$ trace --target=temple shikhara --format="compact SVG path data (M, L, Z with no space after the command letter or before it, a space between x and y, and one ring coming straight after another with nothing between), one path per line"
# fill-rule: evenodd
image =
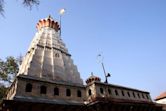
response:
M5 97L2 102L0 107L0 111L162 111L162 107L159 105L153 102L149 93L149 92L127 87L112 84L101 82L100 78L92 74L86 81L86 84L83 84L83 80L81 79L80 74L76 66L71 58L71 55L65 45L60 36L60 27L59 23L50 16L46 18L39 20L36 26L37 31L31 43L27 52L24 57L18 73L16 78L7 92Z

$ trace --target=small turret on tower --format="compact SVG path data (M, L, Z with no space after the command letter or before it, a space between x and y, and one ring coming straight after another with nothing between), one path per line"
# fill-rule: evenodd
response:
M95 81L99 82L102 80L98 77L93 75L93 73L91 73L91 75L86 81L87 84L89 84L93 82L97 82Z

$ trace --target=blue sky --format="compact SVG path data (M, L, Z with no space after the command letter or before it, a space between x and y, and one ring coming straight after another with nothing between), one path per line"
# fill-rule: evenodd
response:
M104 82L104 76L101 65L97 61L97 54L102 53L104 57L104 62L106 71L111 73L113 77L109 78L109 83L121 85L139 89L149 91L153 99L162 92L166 90L165 86L166 68L166 6L166 0L49 0L51 1L41 0L39 7L34 7L30 10L22 5L20 0L5 0L5 18L0 17L0 40L0 58L3 59L8 56L17 56L25 54L32 39L37 30L35 27L38 20L47 17L50 13L54 19L59 20L58 10L61 8L65 8L66 12L62 19L62 38L70 52L74 61L77 66L82 78L85 80L89 77L91 72L100 77Z

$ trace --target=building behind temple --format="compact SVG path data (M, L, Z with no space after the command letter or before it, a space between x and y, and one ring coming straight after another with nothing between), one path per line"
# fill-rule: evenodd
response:
M166 91L160 94L160 95L155 98L155 102L159 104L164 108L162 109L166 111Z
M161 111L162 107L153 102L150 96L149 92L139 90L122 86L110 84L102 82L99 77L92 75L86 80L86 85L84 85L77 68L74 64L70 54L68 51L59 34L60 27L57 21L55 21L50 15L48 18L42 19L37 23L37 32L34 37L26 54L20 67L19 71L15 80L7 92L6 97L1 104L1 110L4 111L55 111L92 111L148 111Z

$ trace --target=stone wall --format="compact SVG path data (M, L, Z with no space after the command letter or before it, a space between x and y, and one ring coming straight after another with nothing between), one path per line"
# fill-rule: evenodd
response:
M33 80L21 78L18 78L18 81L16 93L15 97L16 96L30 97L37 98L43 98L52 100L53 99L71 100L74 101L81 101L81 102L85 101L86 97L85 92L85 87L83 86L72 85L63 83L64 84L54 82L44 81ZM32 87L30 91L30 89L27 90L26 88L29 83ZM41 92L41 87L45 87L45 90L47 91L43 92L45 93ZM67 95L67 90L69 91L69 95ZM57 89L59 90L57 95ZM56 92L55 90L56 87Z
M87 87L87 91L86 91L87 93L88 101L93 101L93 99L97 98L110 99L108 98L113 99L119 99L130 100L137 101L148 102L152 102L151 98L149 94L149 92L142 91L135 89L119 86L114 85L110 84L107 84L99 82L94 82L90 84ZM89 96L88 91L90 91L91 89L92 94L90 95Z

